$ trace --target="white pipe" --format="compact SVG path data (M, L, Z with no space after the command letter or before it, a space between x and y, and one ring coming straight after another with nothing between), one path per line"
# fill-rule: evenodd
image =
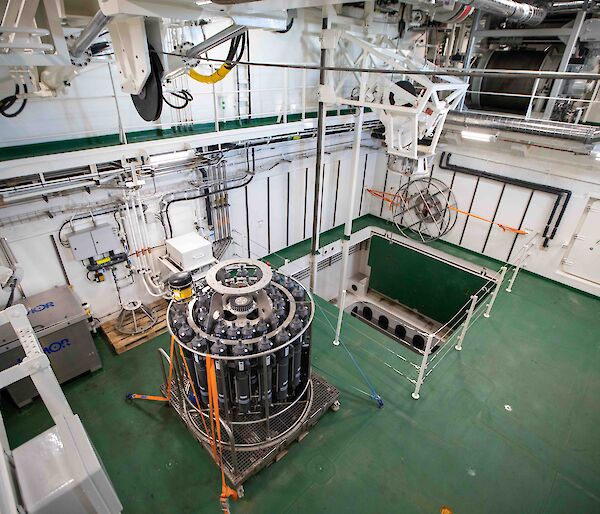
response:
M338 298L338 305L342 305L343 296L348 265L350 241L352 230L353 215L355 202L358 179L358 172L364 115L364 107L359 107L354 129L354 136L352 154L351 181L350 195L347 215L342 243L342 254L340 280ZM361 73L359 101L364 102L366 90L367 73ZM336 334L336 340L339 335Z
M339 346L340 342L340 337L341 327L344 309L345 308L346 290L343 288L341 296L341 303L338 304L338 308L339 310L336 331L335 338L332 345Z
M134 228L131 213L129 208L129 204L128 199L125 199L125 205L126 217L128 225L129 225L133 254L135 257L137 271L139 272L141 268L141 261L139 257L139 249Z
M149 261L153 276L157 276L157 271L156 266L151 254L151 250L150 239L147 225L145 221L144 216L143 207L139 191L139 189L136 194L140 218L141 219L140 224L142 232L145 249L147 253L147 260Z
M133 245L134 254L137 262L136 266L138 275L141 276L142 282L148 294L154 297L162 297L162 293L153 291L146 280L147 271L144 267L144 263L142 259L143 253L138 242L138 238L135 226L135 216L129 206L129 201L127 198L125 202L126 217L130 230L131 241ZM154 284L151 285L155 288ZM132 202L134 205L133 199Z

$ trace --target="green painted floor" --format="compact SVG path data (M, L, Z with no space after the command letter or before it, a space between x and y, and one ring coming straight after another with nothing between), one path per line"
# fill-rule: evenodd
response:
M437 513L442 505L449 505L455 513L600 513L600 301L530 274L522 273L510 295L502 290L490 319L480 318L468 333L462 352L450 351L424 384L420 401L410 398L411 385L385 364L402 369L402 361L384 348L390 348L416 360L416 355L399 348L391 340L350 317L344 326L343 338L387 404L382 409L356 389L366 389L343 348L331 346L336 309L320 299L314 325L314 367L341 390L341 410L327 413L302 442L294 444L287 456L246 483L246 497L233 505L233 513L383 513ZM167 406L151 402L129 403L123 399L127 392L157 393L161 377L156 348L168 346L166 334L120 356L113 355L99 336L97 340L104 369L66 384L64 389L74 411L79 414L116 487L126 513L217 513L220 477L214 464ZM16 446L51 423L38 402L18 412L4 401L1 407L12 444ZM453 247L452 252L469 259L474 257Z

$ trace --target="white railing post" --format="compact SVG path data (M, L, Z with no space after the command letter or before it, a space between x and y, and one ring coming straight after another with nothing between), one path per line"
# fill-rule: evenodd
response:
M433 338L433 334L428 334L427 340L420 368L419 369L419 374L416 383L414 392L412 394L412 399L418 400L420 396L419 392L422 385L424 381L425 371L427 367L429 354L430 354L432 345Z
M538 88L540 79L536 78L533 86L530 100L525 117L525 119L529 119L531 116L536 93Z
M347 290L343 289L341 295L340 302L338 306L339 311L336 329L335 337L332 345L338 346L340 343L340 337L341 327L344 309L345 307L346 291Z
M462 350L462 344L466 333L469 327L470 322L472 318L475 307L478 300L478 295L471 295L471 301L467 315L464 323L462 327L461 332L457 340L457 344L455 345L455 349L459 351Z
M529 257L530 253L527 253L523 259L519 261L519 262L515 267L512 275L510 279L507 287L506 290L509 294L510 292L511 294L513 285L520 270L523 266L527 257Z
M304 121L306 116L306 78L307 72L306 68L303 68L302 73L302 92L301 97L302 95L301 102L302 115L301 117L302 121Z
M288 72L289 68L284 68L284 87L283 110L283 122L287 124L288 118L288 108L289 110L288 103Z
M507 269L506 265L501 267L499 279L493 292L490 301L487 305L486 313L484 313L484 317L488 318L490 317L490 313L494 304L499 290L502 285Z

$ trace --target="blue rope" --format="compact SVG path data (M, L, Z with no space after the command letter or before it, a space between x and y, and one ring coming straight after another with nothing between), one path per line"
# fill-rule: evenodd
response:
M384 401L380 396L375 390L368 378L352 354L348 349L343 341L340 338L340 342L350 357L353 363L360 373L371 392L371 398L375 400L378 404L378 408L382 408L384 405Z
M380 396L375 390L368 378L352 354L346 346L344 342L340 339L339 341L342 345L350 357L353 363L360 373L371 392L370 397L376 401L378 405L378 408L382 408L384 405L384 401ZM321 310L324 319L333 331L336 335L336 330L331 324L327 315L326 311L315 303L315 306Z

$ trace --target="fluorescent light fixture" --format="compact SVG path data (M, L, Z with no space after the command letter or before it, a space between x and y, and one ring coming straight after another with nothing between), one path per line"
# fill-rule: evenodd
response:
M194 150L185 150L183 151L178 151L162 154L153 155L149 157L148 162L150 165L154 166L162 164L177 162L189 159L194 156Z
M462 130L461 133L461 138L465 139L483 142L490 142L496 140L496 135L492 134L476 132Z

